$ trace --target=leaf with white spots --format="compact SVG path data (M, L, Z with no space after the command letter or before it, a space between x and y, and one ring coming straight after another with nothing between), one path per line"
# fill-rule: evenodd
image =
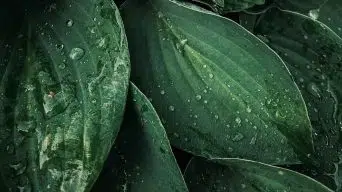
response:
M127 42L119 11L111 0L42 1L33 0L28 2L14 3L9 3L0 7L1 25L3 29L0 33L0 166L1 176L9 191L89 191L98 176L117 135L123 116L127 92L130 67Z

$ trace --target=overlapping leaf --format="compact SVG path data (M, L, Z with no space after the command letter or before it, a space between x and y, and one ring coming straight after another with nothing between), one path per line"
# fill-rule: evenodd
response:
M193 158L190 162L185 173L185 178L190 191L203 192L219 192L223 191L236 192L281 192L285 191L302 192L333 192L330 189L318 182L306 176L293 171L249 160L237 159L232 158L230 159L213 159L209 161L199 158Z
M288 3L292 1L286 0L278 0L277 4L280 8L289 10L296 11L309 16L313 19L316 19L322 22L330 28L341 37L342 37L342 22L340 18L342 17L342 4L340 0L319 0L313 1L309 0L301 1L297 1L293 0L293 3Z
M174 192L172 191L184 192L188 191L182 175L178 167L170 146L165 130L152 105L149 101L138 89L134 84L131 84L129 100L123 124L116 142L115 147L112 151L106 166L103 171L102 177L99 178L99 182L94 189L94 191L128 191L132 192L149 191L157 191Z
M315 165L324 170L325 174L339 174L335 168L336 164L341 161L339 157L341 147L340 140L340 128L342 124L341 102L342 94L342 39L328 27L322 23L300 14L287 11L281 11L277 9L272 9L260 17L254 30L256 34L263 35L263 39L280 55L287 64L297 83L307 104L310 118L314 129L314 141L316 152L312 157L315 159ZM337 185L340 186L341 181L336 180ZM332 177L336 179L337 175Z
M193 1L201 3L211 7L212 10L221 14L224 14L230 12L235 12L243 10L251 7L255 5L261 5L265 3L265 0L193 0Z
M274 0L277 5L284 9L292 10L295 11L299 11L307 13L311 12L310 11L315 14L317 10L318 9L326 2L330 0Z
M129 61L127 43L119 12L113 3L107 0L84 0L47 2L33 1L19 3L10 7L6 4L1 7L0 15L5 14L9 22L1 23L0 45L6 45L0 49L1 68L0 77L0 155L1 175L10 191L89 191L99 173L117 134L122 120L128 86ZM13 25L17 29L8 31Z
M258 39L240 26L232 21L195 7L171 1L149 0L132 0L123 10L123 16L130 46L130 52L133 65L132 74L133 80L137 85L151 100L164 123L172 144L191 153L202 156L223 157L242 157L272 163L293 163L297 161L292 149L293 145L301 156L311 153L312 146L311 128L304 103L299 91L288 72L284 64L277 55Z

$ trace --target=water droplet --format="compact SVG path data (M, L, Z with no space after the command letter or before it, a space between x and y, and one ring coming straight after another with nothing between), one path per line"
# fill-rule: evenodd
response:
M196 95L196 100L198 100L198 101L202 99L202 96L200 95Z
M307 88L310 93L314 96L319 98L321 97L320 93L320 89L318 87L315 83L309 83Z
M70 52L69 57L73 60L77 60L81 59L84 55L85 53L83 49L79 48L73 48Z
M56 44L56 48L59 50L62 50L64 48L64 44Z
M279 176L280 175L284 175L284 172L280 170L281 171L278 171Z
M170 105L169 108L170 111L174 111L175 110L174 106Z
M309 15L311 18L315 20L318 19L319 15L319 11L321 10L318 9L314 9L309 11Z
M253 137L252 138L250 142L251 145L255 145L257 137L257 135L256 135Z
M57 66L61 69L65 69L66 66L65 63L61 63L61 64Z
M68 19L66 23L68 27L72 27L74 23L73 20L69 19L69 21Z
M241 141L244 137L244 135L240 133L238 133L231 139L236 142L238 141Z
M102 37L103 38L100 38L97 42L99 48L104 48L106 45L106 38Z
M209 102L206 100L204 100L204 104L207 104Z
M215 115L215 119L218 119L220 117L217 115Z
M241 188L245 189L246 188L246 184L241 184Z
M180 42L180 43L182 46L187 45L185 44L189 41L186 39L182 39Z
M211 73L209 75L210 80L211 79L215 76Z
M203 68L206 68L207 66L208 65L203 65Z
M235 121L238 125L239 124L241 123L241 119L238 117L236 117Z
M162 89L160 92L161 95L164 95L165 93L164 89L163 91Z
M246 111L249 113L251 113L252 110L251 109L249 106L247 106Z
M306 35L304 35L304 39L306 39L307 41L308 37L307 35Z

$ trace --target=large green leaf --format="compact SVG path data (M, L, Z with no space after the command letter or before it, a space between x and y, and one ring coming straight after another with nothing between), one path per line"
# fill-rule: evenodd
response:
M202 10L196 7L172 1L156 0L132 0L123 10L123 16L129 41L132 64L132 79L143 92L150 98L166 127L171 143L177 147L200 156L223 157L242 157L272 163L290 163L297 162L292 146L302 155L311 153L312 147L311 127L303 100L298 89L293 81L281 59L261 41L233 21L224 18Z
M341 104L342 94L342 39L329 28L325 25L304 15L287 11L281 11L273 8L260 17L254 30L255 34L262 35L264 40L276 51L282 56L298 85L307 104L310 118L314 129L314 143L316 152L312 157L316 166L327 174L337 173L335 166L340 160L339 156L341 147L341 142L340 133L342 122ZM341 181L336 182L341 184Z
M208 6L214 11L218 13L223 14L230 12L235 12L247 9L248 8L252 7L255 5L261 5L265 3L265 0L194 0L192 1L198 2L204 4Z
M157 114L149 100L142 94L134 84L131 84L129 100L123 124L116 141L115 147L110 154L109 159L103 173L99 179L99 183L95 186L94 191L118 191L141 192L152 192L156 191L167 192L181 192L188 191L182 175L178 167L174 157L164 128Z
M202 192L221 192L225 191L234 192L290 192L333 192L331 190L322 184L302 174L290 170L269 165L258 162L247 160L233 158L229 159L213 159L209 161L199 158L193 158L190 162L185 172L185 178L190 191Z
M33 1L23 2L19 5L2 5L0 13L5 15L9 22L4 21L1 25L0 45L6 44L6 48L0 50L1 71L0 88L0 172L8 188L13 191L88 191L97 177L112 145L119 129L122 119L128 87L129 63L127 42L119 12L115 5L109 0L42 1ZM5 29L11 29L11 34Z

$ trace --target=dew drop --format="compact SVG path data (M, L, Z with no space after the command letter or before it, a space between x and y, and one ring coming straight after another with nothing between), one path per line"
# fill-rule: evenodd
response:
M284 175L284 172L282 171L278 171L279 176L280 175Z
M57 66L61 69L65 69L66 66L65 63L61 63L61 64Z
M238 141L241 141L244 137L244 135L240 133L238 133L231 139L236 142Z
M68 19L66 23L68 27L72 27L74 23L73 20L69 19L69 21Z
M175 110L174 106L170 105L169 108L170 111L174 111Z
M251 145L255 145L257 137L255 134L254 138L253 136L250 142Z
M206 100L204 100L204 104L207 104L209 102Z
M315 20L318 19L319 15L319 11L321 10L318 9L314 9L309 11L309 15L311 18Z
M56 44L56 48L59 50L62 50L64 47L64 45L62 44Z
M235 121L238 125L239 124L241 123L241 119L238 117L236 117Z
M246 111L249 113L251 113L252 110L251 109L249 106L247 106Z
M73 48L70 52L69 57L73 60L77 60L81 59L84 55L85 53L83 49L79 48Z
M209 75L210 80L211 79L215 76L211 73Z
M320 93L320 89L318 87L315 83L309 83L307 88L310 93L314 96L319 98L321 97Z
M162 89L160 92L161 95L164 95L165 93L164 89L163 91Z
M198 101L202 99L202 96L200 95L196 95L196 100L198 100Z
M186 39L182 39L180 42L180 43L182 46L186 45L186 44L188 40Z
M218 119L220 117L217 115L215 115L215 119Z

